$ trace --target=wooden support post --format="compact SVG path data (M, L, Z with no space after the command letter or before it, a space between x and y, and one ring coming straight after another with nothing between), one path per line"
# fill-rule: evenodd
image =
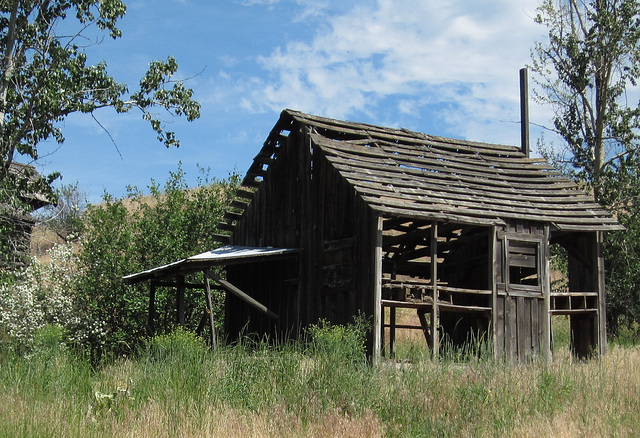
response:
M596 231L596 247L594 252L596 260L594 262L596 274L595 284L597 289L598 295L597 327L598 333L598 351L600 355L605 354L607 349L606 316L605 274L604 257L604 236L602 231Z
M433 299L431 318L431 337L432 353L434 358L438 358L439 346L438 326L439 322L438 291L438 255L437 248L438 228L438 224L435 220L431 225L431 271L432 301Z
M185 325L185 282L184 276L180 275L177 278L177 323L181 326Z
M490 253L488 271L489 276L488 277L492 293L491 300L491 330L494 359L498 360L498 342L497 335L498 313L497 280L497 257L496 253L497 241L497 227L493 225L489 234L489 243Z
M528 96L528 72L527 68L522 68L520 71L520 95L521 117L521 149L525 156L529 157L529 119Z
M395 358L395 345L396 323L396 307L391 307L390 310L389 345L389 355L391 358Z
M544 325L542 329L543 342L542 347L542 355L546 358L547 362L551 362L552 356L552 351L551 347L552 343L551 308L551 292L550 243L550 229L548 224L545 224L544 229L544 238L542 250L542 261L541 265L543 280L541 284L544 301L544 307L545 311L544 320Z
M381 216L377 216L374 239L375 244L374 259L374 267L373 271L374 281L373 308L374 312L373 331L373 361L374 365L378 365L381 361L382 333L383 327L381 315L382 317L382 240L383 220Z
M148 316L148 320L146 330L149 337L154 336L155 307L156 285L152 282L150 282L149 287L149 295Z
M210 283L210 279L207 273L208 272L204 272L205 282L205 291L208 317L210 326L210 332L211 348L216 350L217 346L217 340L215 328L214 323L212 303L211 290Z
M389 342L389 355L391 358L395 358L395 346L396 324L396 307L390 307L390 319ZM396 280L397 276L397 267L395 262L393 262L391 276L391 280ZM384 320L384 312L383 314L383 322Z
M429 323L427 322L425 314L426 314L426 310L423 306L417 309L417 315L421 324L421 325L425 339L429 348L432 348L432 343L431 345L432 339L430 332Z

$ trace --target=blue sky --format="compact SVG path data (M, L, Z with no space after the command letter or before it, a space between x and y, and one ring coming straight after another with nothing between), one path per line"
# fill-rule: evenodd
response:
M194 77L187 82L202 105L201 119L191 122L163 117L182 142L179 149L166 149L138 113L120 115L108 109L95 114L116 142L117 151L106 132L88 115L72 115L61 124L66 140L62 146L52 143L42 144L38 169L44 173L61 171L64 184L77 183L93 203L105 192L121 197L129 184L144 189L152 179L162 183L181 161L191 185L198 176L197 165L211 169L211 176L224 178L235 169L243 175L284 107L319 115L420 131L436 135L516 145L520 142L518 70L530 61L530 51L536 41L544 40L546 30L533 22L537 0L489 0L463 1L437 0L214 0L129 0L127 15L119 22L124 36L116 41L108 39L87 49L90 62L106 61L110 74L133 89L151 61L172 55L180 62L179 78ZM536 124L549 124L549 110L530 102L531 120ZM532 145L540 131L533 129Z

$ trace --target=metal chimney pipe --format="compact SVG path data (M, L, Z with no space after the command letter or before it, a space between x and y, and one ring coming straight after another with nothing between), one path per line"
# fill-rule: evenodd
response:
M528 96L528 70L527 67L520 69L520 98L521 120L521 149L527 158L530 154L529 139L529 119Z

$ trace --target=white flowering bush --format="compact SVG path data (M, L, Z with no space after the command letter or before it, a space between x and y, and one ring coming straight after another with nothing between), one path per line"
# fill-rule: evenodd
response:
M83 318L74 302L74 286L77 274L76 263L72 245L56 245L48 253L51 262L44 263L34 258L29 265L18 273L14 282L0 285L0 341L3 347L21 352L28 351L33 347L34 334L46 325L55 325L63 328L68 341L75 343L83 343L90 339L99 342L103 324L92 320L92 318Z

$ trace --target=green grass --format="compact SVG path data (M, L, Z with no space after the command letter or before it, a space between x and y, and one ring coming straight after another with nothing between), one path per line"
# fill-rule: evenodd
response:
M86 359L76 358L57 344L55 332L43 337L37 353L25 359L7 354L0 358L0 437L88 437L295 436L378 436L405 437L432 436L627 436L640 429L640 348L614 345L603 359L574 363L568 354L558 354L552 364L538 363L524 366L509 366L480 357L462 363L451 360L434 361L413 351L413 362L387 362L371 368L363 358L359 335L349 329L318 326L309 345L291 344L275 347L265 344L240 345L209 351L205 344L184 330L150 340L136 357L116 359L93 370Z

